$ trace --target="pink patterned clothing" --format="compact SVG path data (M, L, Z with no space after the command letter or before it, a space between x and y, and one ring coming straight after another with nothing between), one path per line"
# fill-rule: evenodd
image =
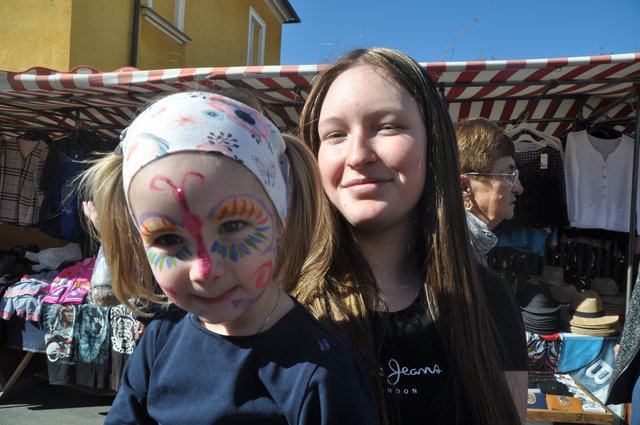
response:
M60 271L52 283L48 293L43 302L54 304L82 304L90 290L91 278L95 262L95 258L87 258L75 264Z

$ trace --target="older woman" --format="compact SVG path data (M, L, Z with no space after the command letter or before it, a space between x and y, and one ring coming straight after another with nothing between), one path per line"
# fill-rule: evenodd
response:
M487 266L487 253L497 244L497 237L492 231L500 222L513 218L516 199L524 190L518 178L518 172L513 156L515 151L513 143L503 130L484 118L474 118L458 122L454 125L459 147L462 193L473 251L480 263Z

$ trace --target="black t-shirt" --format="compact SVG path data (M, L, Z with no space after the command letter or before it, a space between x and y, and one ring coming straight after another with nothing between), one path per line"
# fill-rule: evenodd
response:
M450 423L454 422L453 385L445 352L441 340L429 311L424 306L424 296L419 296L412 305L405 309L394 313L387 313L388 325L384 341L381 348L379 366L385 394L393 424ZM502 356L503 371L528 370L528 360L525 335L519 310L507 282L490 269L483 267L480 270L481 281L485 290L491 314L499 329L501 339L498 343ZM486 392L486 388L477 390Z

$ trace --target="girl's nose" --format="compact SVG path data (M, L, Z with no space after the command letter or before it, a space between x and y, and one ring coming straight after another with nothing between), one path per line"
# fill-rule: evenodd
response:
M190 269L190 278L192 282L205 283L216 279L224 273L224 266L223 261L218 253L211 254L209 251L199 253L192 261Z
M347 164L349 167L357 169L369 163L375 162L377 155L372 147L369 139L363 131L358 130L353 132L349 135L350 143L350 147L347 160Z

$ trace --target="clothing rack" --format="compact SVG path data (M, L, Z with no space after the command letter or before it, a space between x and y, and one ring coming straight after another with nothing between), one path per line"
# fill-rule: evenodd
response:
M638 85L633 92L628 94L606 106L592 112L588 117L583 119L567 118L551 118L529 119L528 114L528 107L523 110L516 119L493 121L499 124L520 124L524 121L534 123L540 123L570 121L574 124L570 131L587 128L591 124L598 125L598 124L621 125L627 126L635 123L634 136L634 143L633 168L631 194L631 205L628 242L626 258L626 280L625 284L626 304L628 309L630 297L634 287L637 270L635 258L635 237L638 224L636 221L638 192L638 168L640 164L640 85ZM635 110L636 114L634 119L628 118L621 119L603 118L607 112L619 105L635 98ZM519 262L525 261L539 272L539 264L531 264L531 260L524 257ZM494 260L494 267L499 268L500 254ZM526 276L521 276L517 273L510 278L526 278Z

